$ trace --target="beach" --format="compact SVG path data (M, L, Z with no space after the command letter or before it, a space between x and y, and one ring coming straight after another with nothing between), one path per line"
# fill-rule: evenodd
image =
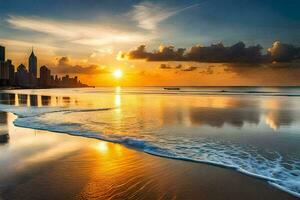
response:
M271 186L267 182L247 176L232 170L215 166L158 157L119 145L94 139L72 136L65 134L15 127L12 121L17 117L8 112L7 117L7 124L10 136L9 142L0 144L0 164L1 168L0 175L0 198L5 199L250 199L296 199L296 198Z
M139 200L283 200L300 199L300 11L300 0L263 1L259 0L244 1L238 0L167 0L163 1L145 0L134 1L90 0L0 0L0 200L81 200L85 199L122 200L128 199Z

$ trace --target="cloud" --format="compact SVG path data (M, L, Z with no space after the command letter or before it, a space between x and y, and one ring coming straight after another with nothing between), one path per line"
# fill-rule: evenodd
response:
M231 46L225 47L222 43L216 44L207 47L199 46L193 46L189 51L186 56L188 60L203 62L226 63L230 62L236 63L234 62L251 63L260 62L264 59L261 53L262 47L259 45L246 47L246 46L243 42L239 42Z
M214 73L213 67L215 66L208 66L206 69L199 71L199 73L204 74L210 75Z
M160 67L160 69L172 69L172 67L166 64L161 64Z
M176 50L173 46L160 46L158 51L151 52L147 52L146 50L146 46L144 45L140 45L137 49L133 50L128 53L123 53L121 54L121 58L126 59L145 59L149 61L183 61L184 59L184 55L185 49L181 48Z
M98 56L103 56L112 55L114 53L114 49L111 47L105 47L101 49L92 50L94 51L90 54L90 56L88 57L93 58L94 58Z
M54 67L51 68L51 69L54 73L63 74L99 74L108 73L108 71L104 68L97 65L82 66L80 65L72 65L71 63L71 59L68 57L65 56L58 59L58 64Z
M177 70L177 72L182 71L186 72L193 71L197 70L199 67L194 66L190 66L184 67L182 64L176 65L175 66L170 64L166 64L162 63L159 68L162 69L167 69L165 70L172 69Z
M281 62L288 62L292 60L299 59L300 59L300 47L296 47L293 45L289 44L285 44L278 41L277 41L273 43L272 47L268 49L269 55L270 53L271 59L272 61Z
M175 66L175 69L181 69L183 67L180 63L179 65Z
M69 42L77 44L94 46L105 45L113 43L132 43L138 41L147 41L151 36L143 34L143 35L133 31L126 31L100 25L96 24L85 23L81 22L82 23L72 21L52 20L44 18L36 17L10 16L5 21L13 28L21 30L27 30L35 32L47 34Z
M65 65L69 65L70 59L67 57L61 57L58 61L58 65L60 66Z
M131 12L132 18L133 20L137 22L139 27L143 29L150 30L152 31L156 29L159 23L179 13L191 8L198 6L198 4L178 9L176 8L166 8L158 4L153 3L149 2L143 2L141 3L133 6L133 11Z
M187 71L185 72L190 71L194 71L199 67L191 66L185 69L180 70L183 71Z
M171 69L175 70L176 73L183 72L190 72L198 70L198 71L200 74L204 74L209 75L214 74L214 69L212 68L217 68L213 65L208 65L210 66L204 65L200 65L196 63L194 63L198 66L184 66L181 64L177 65L167 64L162 63L159 68L162 69L168 70ZM234 66L232 65L220 65L226 70L224 71L231 72L235 72L233 71L235 70L230 68Z
M3 38L0 38L1 43L8 47L13 49L15 50L21 48L25 48L32 47L33 43L27 41L19 40L15 40ZM43 52L47 50L49 51L50 50L52 51L60 49L57 47L53 46L43 43L39 43L35 42L34 45L35 49L37 48Z
M175 49L175 46L162 46L157 50L150 52L146 51L146 45L140 45L137 49L130 51L127 53L122 53L121 57L124 59L144 59L148 61L190 61L206 63L249 63L253 64L258 63L269 63L274 61L281 62L289 62L295 59L300 59L300 48L295 46L286 44L282 44L279 42L275 42L272 47L267 54L262 54L262 47L259 45L245 47L247 46L242 42L239 42L231 46L225 46L221 43L213 44L209 46L205 46L197 45L193 46L188 50L181 48Z

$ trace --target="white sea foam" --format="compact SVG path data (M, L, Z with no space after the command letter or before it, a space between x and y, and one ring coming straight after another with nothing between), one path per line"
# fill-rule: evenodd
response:
M129 147L137 149L153 155L175 159L204 163L219 166L236 170L247 175L262 179L267 181L273 186L300 198L300 161L295 158L284 158L279 152L266 152L263 154L253 147L247 147L221 141L204 138L193 139L181 138L171 138L160 136L159 138L155 137L148 137L144 135L138 136L125 136L121 134L107 134L89 129L84 126L84 122L76 121L76 123L55 122L47 123L40 118L44 115L58 113L71 113L81 115L82 112L97 112L106 111L112 108L88 109L68 109L56 107L57 108L41 108L5 106L1 105L0 110L14 113L19 116L14 122L16 126L56 132L99 139L111 142L119 143Z

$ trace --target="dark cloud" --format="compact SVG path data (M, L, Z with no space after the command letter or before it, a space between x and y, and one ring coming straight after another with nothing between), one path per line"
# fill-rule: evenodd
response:
M281 43L278 41L277 41L273 43L272 47L268 49L268 51L272 61L281 62L288 62L293 60L300 59L300 47L296 47L293 45Z
M62 57L58 59L58 63L57 66L53 67L52 70L54 73L65 74L93 74L108 73L108 71L99 67L100 66L94 65L85 66L77 65L72 65L70 62L70 58L68 57Z
M160 67L160 69L172 69L172 67L166 64L161 64Z
M181 69L183 67L180 63L179 65L175 66L175 69Z
M199 71L199 73L204 74L208 74L209 75L214 73L213 68L212 70L213 66L208 66L207 68L201 71Z
M58 65L68 65L70 61L71 60L67 57L65 56L58 59Z
M145 59L149 61L172 61L170 60L183 61L184 59L184 55L185 49L181 48L180 48L176 50L175 47L171 46L162 46L158 49L160 50L155 51L152 53L146 51L146 47L145 45L141 45L135 50L131 51L128 53L124 53L120 56L123 58L134 59Z
M279 42L274 42L273 46L269 49L267 54L262 54L262 47L259 45L250 46L246 47L246 46L243 42L239 42L231 46L225 46L221 43L215 44L208 46L203 46L197 45L192 47L188 50L181 48L175 49L175 46L161 46L158 50L151 52L147 52L145 44L140 46L135 50L129 51L131 52L121 54L121 58L134 59L144 59L148 61L192 61L196 62L217 63L269 63L274 61L279 62L289 62L296 59L300 59L300 48L292 45L287 44L283 44Z
M185 67L181 64L177 65L168 64L164 64L164 62L162 65L161 63L159 68L162 69L174 69L184 71L191 71L195 70L194 67L189 67L185 69L182 69Z
M182 71L193 71L197 70L198 67L192 66L189 67L181 70Z
M207 47L199 46L193 46L190 50L186 55L187 59L193 61L203 62L224 63L237 63L235 62L242 63L248 63L261 62L262 60L262 56L261 52L262 48L260 45L246 47L244 43L240 42L228 47L226 47L221 43L213 45Z
M195 71L199 69L199 73L204 74L213 74L214 72L213 68L215 67L214 65L204 66L183 66L182 64L176 65L164 64L160 64L160 69L164 69L168 70L169 69L173 69L177 71L175 72L188 72ZM230 71L228 70L229 66L225 65L224 65L226 70Z

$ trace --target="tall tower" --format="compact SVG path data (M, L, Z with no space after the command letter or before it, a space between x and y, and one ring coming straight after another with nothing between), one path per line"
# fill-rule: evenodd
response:
M5 47L1 46L0 47L0 63L1 61L4 62L5 60Z
M33 75L34 78L37 78L37 58L34 53L32 48L32 52L29 58L29 72L32 76Z

